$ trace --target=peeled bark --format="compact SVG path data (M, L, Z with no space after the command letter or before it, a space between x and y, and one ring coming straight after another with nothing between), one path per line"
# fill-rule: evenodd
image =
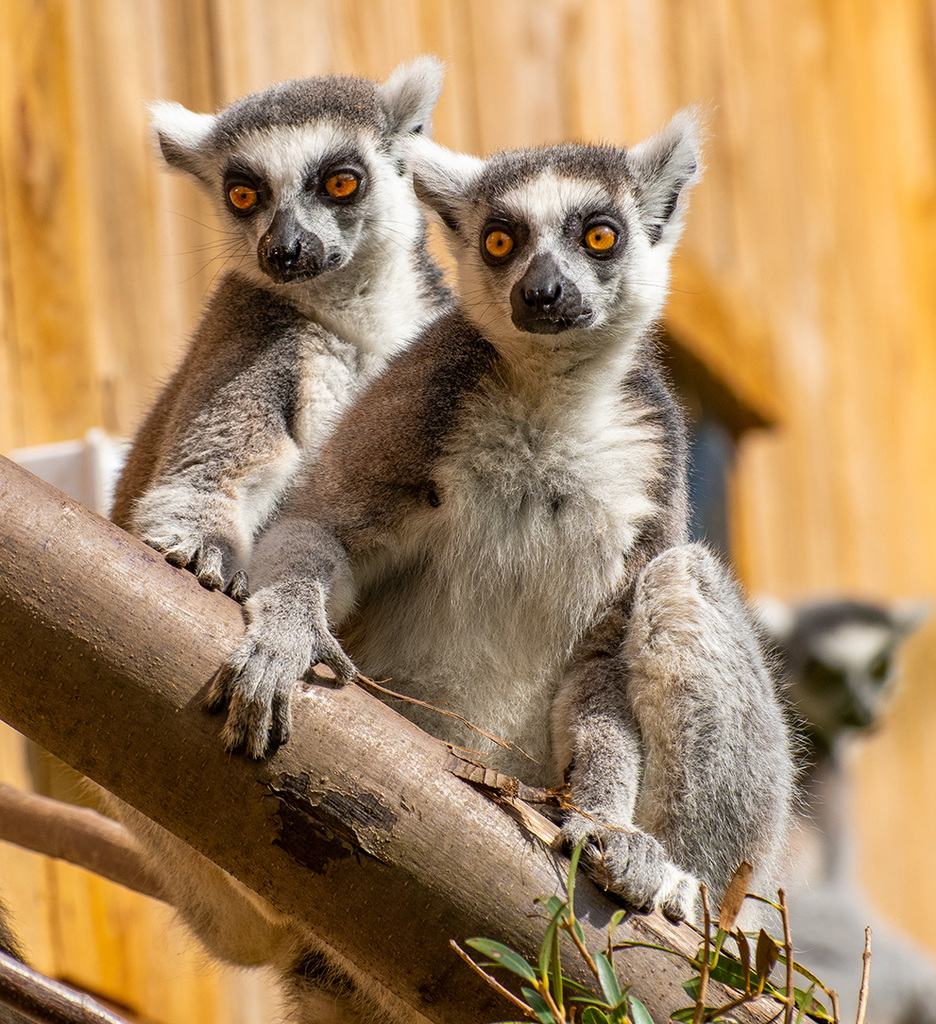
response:
M448 943L477 935L500 940L530 958L536 955L544 928L533 900L562 893L567 861L470 784L447 770L449 750L361 688L313 686L297 696L291 742L260 764L226 754L218 738L221 722L202 709L210 679L243 633L240 607L226 597L203 590L189 574L169 566L157 553L8 461L0 464L0 717L198 849L278 907L307 923L333 947L432 1021L455 1024L514 1019L518 1013L457 958ZM649 950L627 950L615 955L619 973L658 1021L690 1001L680 984L689 974L678 957ZM618 907L582 877L576 891L576 911L592 950L605 946L607 923ZM692 951L698 938L658 917L634 914L620 926L615 940L638 939ZM589 982L570 954L567 973ZM767 1020L767 1013L739 1012L739 1020Z

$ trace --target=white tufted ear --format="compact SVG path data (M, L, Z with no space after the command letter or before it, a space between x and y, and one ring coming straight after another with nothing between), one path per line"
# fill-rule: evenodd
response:
M919 629L932 616L934 609L934 602L926 599L907 599L896 603L891 607L889 613L894 626L903 636L907 636Z
M149 105L151 127L155 133L163 156L170 166L199 178L203 178L203 147L216 121L215 115L194 113L179 103L167 101L157 101Z
M433 110L441 94L444 76L444 64L437 58L431 55L422 55L412 61L398 66L384 83L377 87L378 99L388 118L391 134L402 135L413 133L431 134Z
M627 166L637 183L639 192L638 201L642 223L652 243L666 240L675 243L681 233L685 201L680 202L688 188L695 184L701 175L701 152L702 120L698 108L685 108L675 114L669 123L652 137L629 148L626 156Z
M786 643L792 634L795 626L796 618L795 609L787 603L777 598L767 595L757 595L750 600L750 607L756 623L771 641L778 645Z
M404 157L412 173L415 192L420 201L437 213L446 226L456 232L466 205L468 192L477 180L484 167L484 161L476 157L449 150L423 137L415 136L406 141Z

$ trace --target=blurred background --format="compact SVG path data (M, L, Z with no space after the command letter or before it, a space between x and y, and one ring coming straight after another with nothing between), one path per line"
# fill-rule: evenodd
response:
M672 367L696 425L697 528L727 550L748 590L792 600L838 594L883 601L936 595L936 3L926 0L801 0L744 4L693 0L263 0L0 0L0 451L39 465L34 447L72 441L72 470L101 436L130 436L181 354L207 294L225 267L215 256L222 238L192 183L165 173L148 135L146 103L164 97L206 112L277 80L331 72L384 78L398 62L432 51L449 64L435 123L439 142L473 152L563 140L635 142L654 131L682 105L701 102L710 113L707 171L694 197L664 326ZM0 843L0 883L37 967L95 992L143 1018L172 1023L276 1019L260 982L216 972L171 922L166 908L66 865ZM901 686L880 727L855 756L856 837L860 878L880 913L936 953L936 621L906 642ZM28 789L45 785L19 736L0 731L0 778Z

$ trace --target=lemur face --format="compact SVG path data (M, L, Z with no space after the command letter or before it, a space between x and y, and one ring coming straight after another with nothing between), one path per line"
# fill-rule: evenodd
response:
M433 108L441 89L442 67L434 58L423 57L399 68L383 85L352 77L322 77L281 83L237 101L217 115L196 114L175 103L154 104L151 117L162 152L169 165L195 176L208 191L234 235L243 241L232 251L239 270L254 275L260 284L289 285L305 282L345 266L389 233L422 230L401 156L401 142L407 135L429 130Z
M630 150L605 146L568 145L501 153L485 161L455 154L418 139L408 145L417 195L440 216L450 232L450 242L459 264L461 301L492 343L513 346L525 335L529 344L550 347L591 344L584 332L602 333L602 328L642 327L659 315L667 288L670 256L681 232L683 204L679 200L698 174L697 127L691 114L682 113L660 134Z
M215 174L219 204L235 229L241 231L260 271L277 284L303 281L346 265L354 258L369 223L375 219L376 211L386 209L388 180L397 175L378 151L376 141L362 132L352 133L338 125L326 123L252 133L223 162Z
M564 178L549 169L517 184L511 191L477 202L465 228L467 251L463 265L475 286L504 320L509 312L510 322L518 331L553 336L572 328L588 328L607 319L619 303L619 293L627 278L626 266L633 258L636 213L628 197L611 194L599 182ZM474 234L474 253L469 247Z
M843 734L875 726L894 687L899 650L905 639L929 618L933 610L927 601L906 601L893 606L848 600L826 600L791 608L774 599L760 599L756 610L764 631L782 656L789 694L803 720L811 737L828 748Z

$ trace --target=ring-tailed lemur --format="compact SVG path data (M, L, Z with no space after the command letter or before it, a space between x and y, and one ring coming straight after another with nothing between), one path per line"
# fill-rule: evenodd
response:
M223 589L241 600L247 595L245 570L255 537L269 519L293 477L312 462L341 413L367 380L453 301L425 247L425 221L403 159L405 138L429 130L443 72L435 58L423 57L397 69L383 85L355 77L321 77L283 83L237 101L216 115L196 114L172 102L154 105L153 122L163 155L172 167L191 174L216 201L233 235L233 268L212 296L189 351L139 431L117 489L112 519L193 573L206 587ZM304 994L316 960L290 922L195 851L126 805L110 805L138 836L182 916L215 955L238 964L282 963ZM319 970L315 1011L305 996L298 1020L318 1020L334 968ZM333 999L346 1002L340 983Z
M876 725L897 680L896 662L900 644L932 614L932 605L919 600L887 605L832 598L790 607L774 599L763 599L757 604L758 616L778 655L781 680L800 717L806 763L791 884L787 888L794 942L802 962L839 993L842 1020L855 1017L861 976L865 926L873 924L871 977L867 1014L877 1024L936 1024L936 966L910 939L883 924L862 890L855 871L847 756L860 734Z
M745 607L732 580L705 548L687 543L683 423L654 359L651 330L665 303L671 255L682 229L686 193L698 176L697 127L686 111L655 137L630 149L575 145L502 153L485 161L410 140L416 192L446 225L459 268L461 307L437 320L373 382L324 444L316 472L305 475L257 548L252 569L264 585L247 603L248 634L214 681L213 703L228 708L223 741L258 758L289 736L291 693L312 662L325 662L344 683L361 670L416 698L448 707L514 746L485 748L489 765L534 785L557 785L569 773L574 810L562 825L569 842L584 840L595 877L637 907L657 906L674 918L693 915L700 877L718 898L742 858L755 864L757 888L770 890L786 836L793 773L785 721ZM477 750L480 738L452 719L407 704L403 711L430 733Z
M160 396L136 438L117 490L111 518L180 565L189 567L204 585L246 597L243 573L254 540L299 468L313 457L337 418L361 385L451 300L425 248L425 224L402 161L402 143L412 132L428 131L443 77L440 63L425 56L397 69L383 85L352 77L322 77L282 83L237 101L216 115L194 113L175 103L155 103L151 116L163 155L172 168L191 174L216 202L233 238L229 251L234 267L214 293L183 363Z

